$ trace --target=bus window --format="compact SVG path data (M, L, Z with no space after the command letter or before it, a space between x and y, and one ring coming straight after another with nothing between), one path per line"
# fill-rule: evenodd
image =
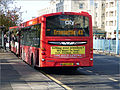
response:
M46 36L89 36L89 18L84 16L76 15L55 15L57 16L53 16L47 17L46 22Z
M39 24L37 25L32 26L29 28L23 28L21 31L21 44L24 45L36 47L40 47L40 37L41 25Z

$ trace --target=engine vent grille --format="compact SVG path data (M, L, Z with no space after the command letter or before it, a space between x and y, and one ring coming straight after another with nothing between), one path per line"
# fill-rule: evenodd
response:
M87 41L49 41L48 44L55 45L62 45L67 46L78 45L82 45L87 44Z

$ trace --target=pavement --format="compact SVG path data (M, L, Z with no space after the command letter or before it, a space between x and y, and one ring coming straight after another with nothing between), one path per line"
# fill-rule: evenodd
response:
M112 52L108 52L100 50L93 50L93 53L96 54L106 55L111 56L119 57L120 59L120 53L118 56L116 53Z
M64 88L56 83L52 80L50 79L42 73L38 71L31 67L27 64L18 58L12 53L10 52L6 52L3 50L4 51L0 51L0 70L1 74L0 79L0 90L65 90Z

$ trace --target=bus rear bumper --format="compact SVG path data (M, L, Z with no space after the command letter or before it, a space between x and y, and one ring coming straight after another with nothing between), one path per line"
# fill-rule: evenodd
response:
M93 59L91 62L90 58L85 58L83 59L75 59L67 60L63 59L65 60L57 59L55 60L51 59L53 60L49 59L45 59L45 61L42 61L40 65L40 67L88 67L86 66L90 67L88 66L93 66Z

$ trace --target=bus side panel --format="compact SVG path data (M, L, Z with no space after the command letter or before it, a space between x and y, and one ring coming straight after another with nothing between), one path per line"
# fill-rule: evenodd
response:
M17 42L11 41L11 51L17 55L19 54L19 43Z
M39 53L38 55L39 49L35 47L30 47L29 50L30 51L29 56L29 61L31 66L33 64L35 66L39 65L39 57L38 59L39 55L38 57ZM33 61L32 62L32 60L33 60Z
M39 49L38 49L35 47L25 46L21 46L21 52L22 50L21 57L22 59L30 65L32 65L32 59L34 63L35 61L34 65L37 66L39 63L39 59L37 58L39 54L38 53Z
M19 53L19 43L17 42L15 42L15 52L17 56Z

